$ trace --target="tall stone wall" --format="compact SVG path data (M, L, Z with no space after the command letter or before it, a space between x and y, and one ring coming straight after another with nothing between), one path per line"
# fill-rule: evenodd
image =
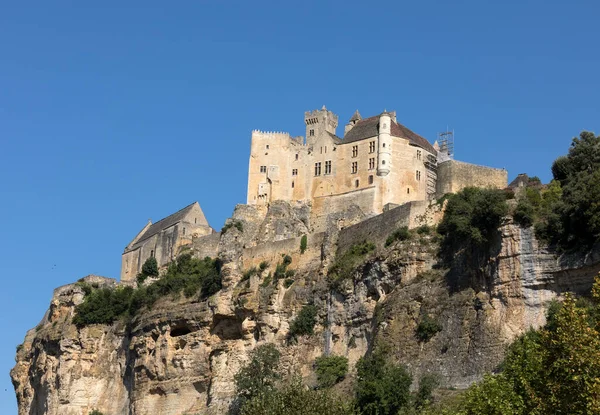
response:
M448 160L439 164L437 174L436 197L440 197L448 193L455 193L466 187L488 187L502 189L507 187L508 183L508 174L507 170L488 167L452 160Z
M303 253L300 251L301 237L292 238L288 239L261 244L254 247L244 249L242 255L242 265L245 270L253 266L257 266L263 261L270 263L270 269L274 269L277 264L282 261L283 256L288 255L292 257L292 263L289 269L295 269L299 267L304 267L321 260L321 249L325 236L324 232L307 235L307 250Z
M423 225L436 225L441 220L443 213L443 206L434 202L424 201L412 201L404 204L341 230L338 239L338 252L342 252L348 249L352 245L358 242L365 241L369 241L379 245L383 245L388 236L396 229L403 226L410 228L414 228Z
M327 218L329 214L337 212L343 212L351 205L356 205L368 216L375 214L375 209L376 187L372 186L336 195L317 197L313 199L313 203L311 215L311 226L313 232L321 232L326 230L327 226Z

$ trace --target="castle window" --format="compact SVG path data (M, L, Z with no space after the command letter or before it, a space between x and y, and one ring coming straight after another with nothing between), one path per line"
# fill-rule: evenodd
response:
M266 173L267 171L267 167L265 166L260 166L260 172L262 173Z
M375 168L375 158L369 158L369 170L371 170Z
M294 188L295 184L295 183L296 182L292 181L291 187Z
M150 257L154 257L154 250L151 250Z
M269 149L269 145L266 145L266 149L268 150Z
M386 161L384 160L382 160L382 165L385 165L386 163Z
M355 181L355 187L358 188L359 186L359 181L357 178Z
M325 174L331 174L331 161L325 161Z
M419 150L417 150L417 159L420 160L421 160L421 151Z
M321 174L321 162L317 162L319 163L315 163L315 176L320 176Z
M369 153L371 153L375 152L375 141L371 141L369 144Z
M373 176L374 175L369 175L368 180L368 184L373 184L374 179Z
M292 175L295 176L298 174L298 170L297 169L293 169L292 171Z
M310 129L312 130L309 130L309 136L314 136L314 129Z
M358 145L356 145L352 147L352 157L357 157L358 153Z
M383 143L382 146L384 149L386 147L386 143Z
M295 155L295 160L298 160L299 156L299 155L297 152Z
M407 188L407 194L410 194L410 188Z
M327 151L327 146L325 146L325 154Z
M417 170L416 173L416 180L420 181L421 177L421 172Z
M357 173L358 169L358 162L352 162L352 174Z

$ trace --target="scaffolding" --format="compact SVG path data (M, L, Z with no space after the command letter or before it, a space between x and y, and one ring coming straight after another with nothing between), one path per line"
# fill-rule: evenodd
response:
M438 142L440 150L439 150L441 154L447 155L448 158L453 159L454 157L454 131L449 131L448 129L444 132L438 132Z

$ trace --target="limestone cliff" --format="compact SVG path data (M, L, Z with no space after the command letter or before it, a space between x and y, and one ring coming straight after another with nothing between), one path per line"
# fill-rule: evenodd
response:
M434 235L416 235L410 240L386 247L380 245L336 291L329 290L324 273L335 255L337 235L343 225L347 229L364 218L354 207L331 217L326 232L312 234L307 207L276 203L266 213L245 205L237 208L231 221L239 221L243 227L232 226L220 236L218 252L223 264L223 290L206 300L164 297L150 309L138 313L131 321L77 328L71 322L75 306L83 301L84 293L80 285L72 284L56 289L49 310L39 326L29 331L17 354L17 363L11 374L17 395L20 415L86 415L95 407L105 414L162 415L226 413L234 391L233 376L247 360L249 351L262 342L274 342L282 353L282 364L289 373L301 374L307 382L313 382L313 360L325 352L348 356L351 366L377 342L388 343L393 358L407 365L416 378L423 373L439 373L445 387L463 388L500 363L505 346L524 330L544 324L544 310L548 302L566 290L587 291L600 268L600 256L596 251L585 256L558 257L536 242L531 230L505 223L489 261L477 269L459 270L460 285L454 281L457 276L435 268L437 247ZM303 304L313 302L320 311L316 334L292 344L286 341L290 323ZM281 280L269 284L265 276L284 255L290 255L295 272L293 284ZM419 342L414 333L420 319L426 313L441 323L441 331L427 342ZM264 261L271 263L266 271L243 280L243 271ZM115 280L89 275L84 281L100 285L115 285ZM309 234L307 251L300 253L301 235ZM200 245L193 252L203 252Z

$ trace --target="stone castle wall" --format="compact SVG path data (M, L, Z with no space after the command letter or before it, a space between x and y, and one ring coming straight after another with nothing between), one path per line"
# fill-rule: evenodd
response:
M455 193L466 187L487 187L503 189L507 187L508 183L508 174L507 170L482 166L454 160L448 160L438 164L436 189L438 198L448 193Z
M327 219L329 214L336 212L343 212L351 205L357 205L366 216L371 216L377 213L374 209L374 205L376 196L376 188L372 186L336 195L317 197L313 199L313 204L311 214L311 225L314 232L323 232L327 227Z
M353 244L365 241L373 242L379 245L383 245L388 236L396 229L403 226L410 228L414 228L423 225L428 225L432 226L437 225L441 219L443 212L443 206L434 202L424 201L412 201L384 212L383 213L341 230L338 239L338 252L343 252L351 247Z

